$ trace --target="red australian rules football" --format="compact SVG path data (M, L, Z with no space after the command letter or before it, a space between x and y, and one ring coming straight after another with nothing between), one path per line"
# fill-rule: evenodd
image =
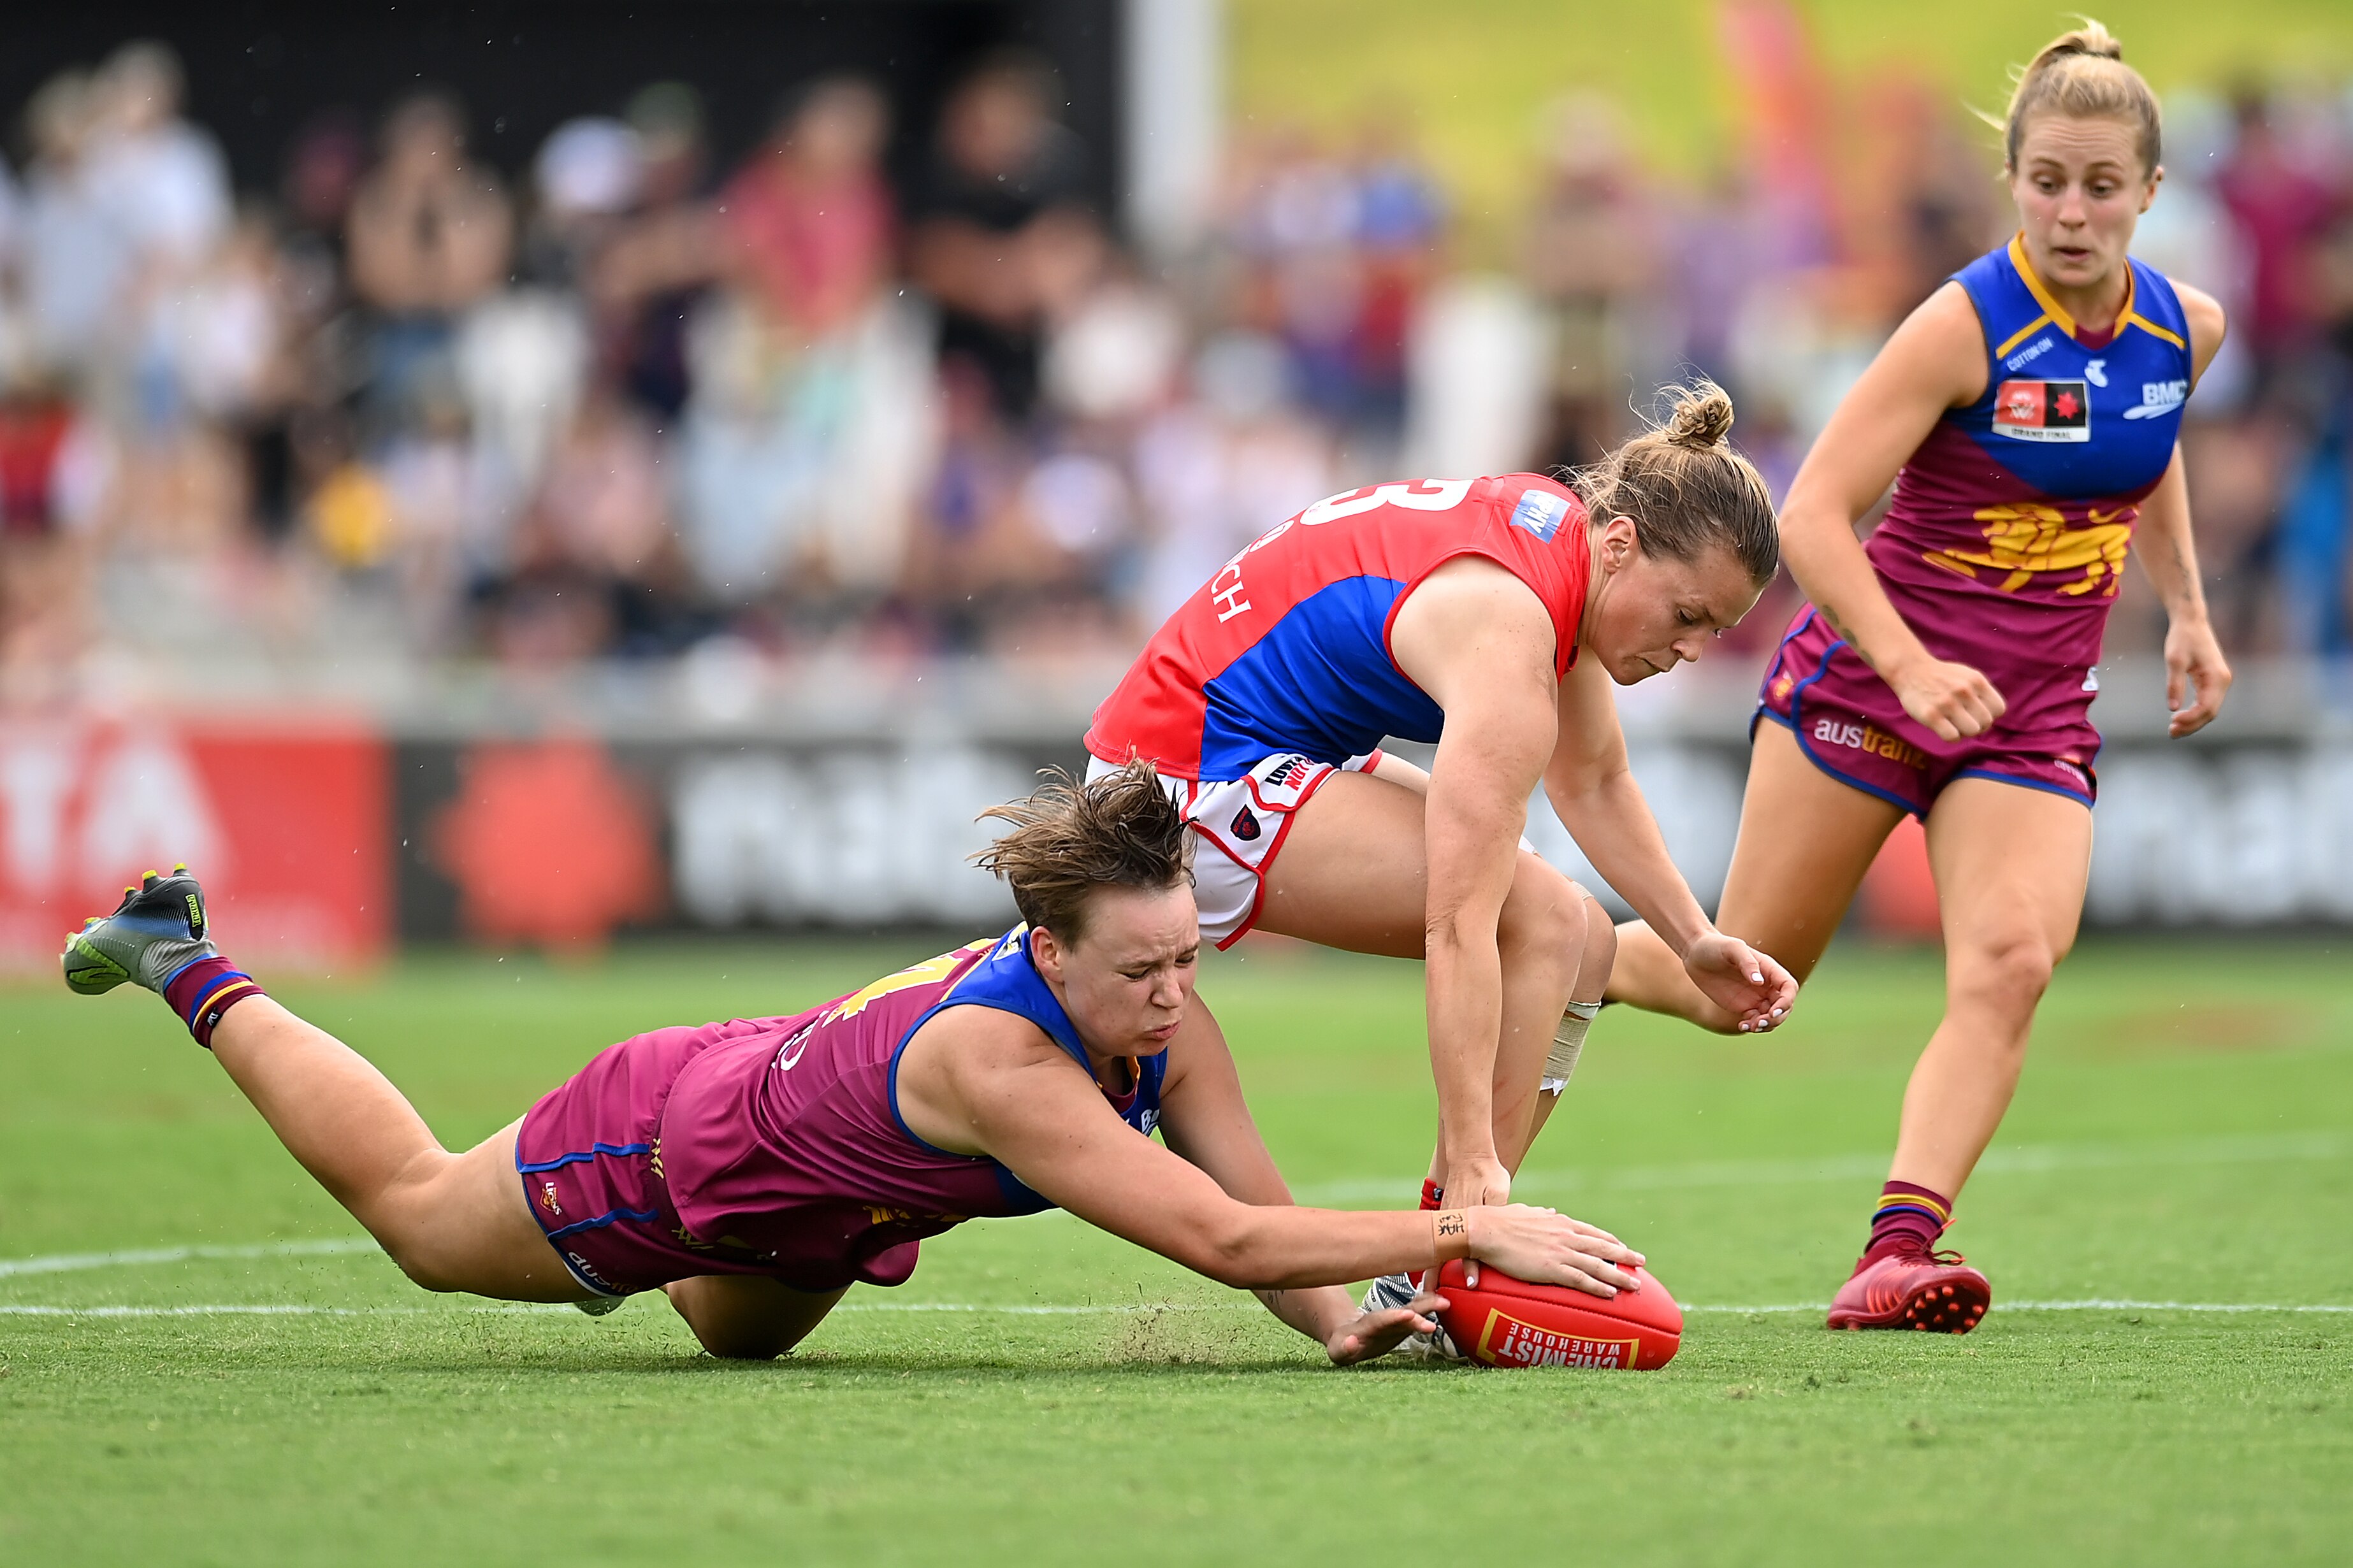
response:
M1571 1289L1521 1281L1491 1266L1482 1266L1477 1288L1468 1287L1462 1261L1445 1263L1437 1286L1449 1303L1438 1317L1457 1348L1476 1362L1497 1367L1571 1366L1653 1371L1667 1364L1678 1351L1683 1326L1683 1311L1663 1286L1641 1268L1631 1270L1642 1286L1608 1299Z

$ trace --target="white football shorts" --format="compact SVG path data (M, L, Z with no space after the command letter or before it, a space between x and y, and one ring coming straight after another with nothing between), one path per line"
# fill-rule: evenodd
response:
M1250 930L1261 912L1264 873L1273 864L1294 815L1335 771L1369 772L1382 755L1377 750L1335 766L1293 752L1267 757L1240 778L1229 781L1198 781L1161 774L1160 781L1170 799L1178 806L1194 837L1193 868L1200 931L1223 950ZM1088 783L1116 770L1117 764L1092 757L1086 776Z

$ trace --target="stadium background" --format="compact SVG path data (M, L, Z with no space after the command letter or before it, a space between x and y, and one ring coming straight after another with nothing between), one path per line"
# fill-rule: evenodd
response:
M577 951L645 929L965 927L1003 911L994 887L963 865L975 811L1075 753L1086 713L1159 616L1241 542L1312 499L1369 479L1585 460L1632 426L1645 388L1694 367L1733 387L1743 442L1778 484L1893 321L2003 228L1994 135L1968 117L2053 18L2026 4L1917 12L1848 2L1465 6L1440 29L1417 6L1295 0L762 5L700 0L648 12L607 3L376 7L81 5L16 25L0 78L10 138L0 223L0 966L45 969L58 931L150 862L191 859L254 963L330 969L450 937ZM2109 735L2090 913L2095 925L2309 925L2353 921L2353 29L2332 5L2107 6L2168 104L2168 179L2139 250L2231 306L2233 341L2190 406L2191 475L2209 593L2242 681L2222 722L2188 746L2163 740L2158 611L2136 567L2114 620L2098 717ZM1792 601L1785 581L1710 664L1624 694L1639 772L1694 885L1713 898L1736 818L1746 691ZM1917 833L1893 845L1857 918L1897 935L1934 931ZM1584 869L1539 802L1539 846Z

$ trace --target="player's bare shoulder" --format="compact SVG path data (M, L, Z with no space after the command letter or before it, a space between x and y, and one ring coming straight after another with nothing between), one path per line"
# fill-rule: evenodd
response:
M1544 601L1526 581L1492 558L1466 553L1443 563L1415 586L1397 610L1389 631L1390 653L1407 676L1437 696L1451 670L1468 664L1484 673L1520 665L1549 680L1556 644L1555 626Z
M2168 278L2189 328L2192 363L2192 380L2200 379L2211 363L2227 334L2228 325L2225 309L2213 296L2191 285Z
M901 1119L924 1142L953 1152L978 1155L987 1152L979 1129L1011 1105L1029 1097L1040 1079L1066 1073L1084 1081L1074 1062L1035 1022L991 1005L963 1005L943 1008L916 1029L901 1050L893 1087Z
M1967 405L1984 395L1989 376L1983 324L1967 289L1957 279L1948 279L1912 311L1891 336L1879 356L1879 363L1921 389L1936 393L1948 406Z

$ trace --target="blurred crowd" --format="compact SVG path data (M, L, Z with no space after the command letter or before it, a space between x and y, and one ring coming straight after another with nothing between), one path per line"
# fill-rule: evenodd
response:
M1570 95L1547 110L1529 209L1472 244L1396 115L1370 116L1348 137L1245 126L1196 244L1144 258L1088 198L1101 157L1059 121L1060 84L1036 58L982 59L942 103L918 179L886 178L893 109L874 83L837 76L794 86L761 144L730 168L715 159L692 87L664 81L561 125L521 170L495 170L468 151L468 105L421 91L371 122L329 111L300 133L268 188L237 188L215 139L183 114L180 68L166 48L141 42L50 80L23 109L15 172L0 169L0 698L69 691L92 658L453 661L537 669L721 647L762 657L1118 656L1254 534L1318 496L1374 478L1588 461L1633 426L1643 389L1695 368L1734 389L1740 441L1781 486L1838 396L1904 311L2009 228L1989 137L1936 89L1883 80L1831 124L1790 73L1749 69L1744 158L1695 188L1656 171L1610 100ZM2145 258L2222 297L2233 343L2191 405L2190 469L2206 570L2232 652L2353 656L2353 96L2253 93L2169 104L2168 180L2138 247ZM2114 647L2153 648L2163 631L2145 592L2120 615ZM1777 603L1743 628L1753 644L1778 631Z

